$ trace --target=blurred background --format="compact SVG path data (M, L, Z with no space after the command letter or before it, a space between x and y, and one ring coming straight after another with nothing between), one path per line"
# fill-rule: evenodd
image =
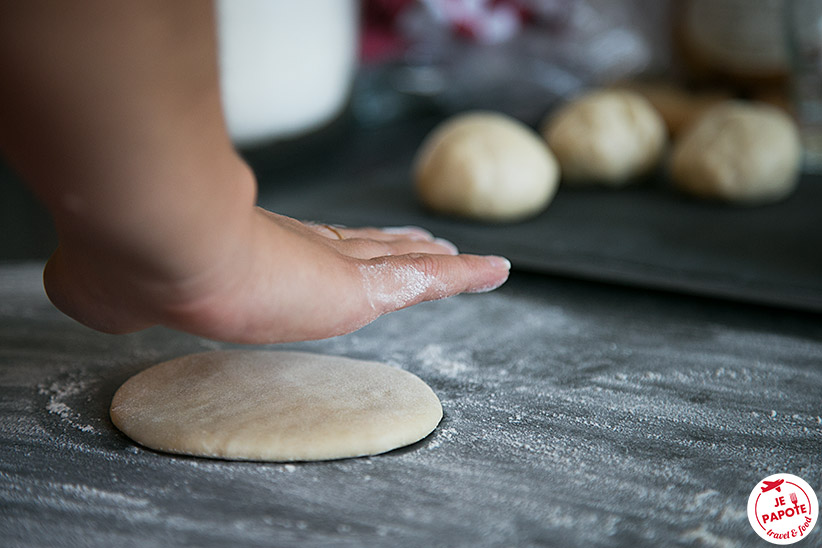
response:
M472 109L488 109L507 113L534 127L561 100L590 87L624 84L636 86L663 101L709 101L713 98L738 97L767 101L791 113L801 125L806 148L806 172L820 169L822 3L818 0L365 0L305 0L301 2L247 2L218 2L221 71L225 113L233 139L261 176L261 186L315 169L318 154L332 162L360 135L384 135L380 143L407 125L431 124L457 112ZM47 215L7 166L0 164L0 260L45 259L56 243Z

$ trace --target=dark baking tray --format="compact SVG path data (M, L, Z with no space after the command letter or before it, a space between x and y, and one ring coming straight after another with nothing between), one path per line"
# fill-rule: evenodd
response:
M356 226L418 225L454 242L465 252L506 255L516 268L546 273L822 312L822 175L804 174L795 193L782 203L755 207L741 207L693 200L671 189L664 171L642 183L619 189L561 187L552 203L539 217L512 224L486 224L439 216L426 211L417 201L409 172L414 152L431 123L375 131L339 132L314 150L303 145L259 151L249 157L261 183L260 204L267 208L296 218Z

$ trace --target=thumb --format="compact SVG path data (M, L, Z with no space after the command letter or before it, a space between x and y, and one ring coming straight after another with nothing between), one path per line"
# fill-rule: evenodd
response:
M510 263L507 259L496 256L416 254L385 256L362 262L358 265L368 304L376 314L380 315L426 301L440 299L465 292L481 292L493 290L503 284L508 278Z

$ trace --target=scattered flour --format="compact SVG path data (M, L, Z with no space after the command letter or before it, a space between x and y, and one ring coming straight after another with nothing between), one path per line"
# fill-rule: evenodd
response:
M402 308L412 303L421 295L426 293L433 288L436 296L442 299L446 294L446 286L434 277L411 265L399 267L387 262L378 262L359 266L363 279L366 294L370 307L377 312Z
M448 353L442 345L433 343L425 346L418 352L417 357L422 363L422 366L426 369L432 369L448 377L456 377L470 370L470 368L466 361L458 359L464 357L465 351L463 350Z
M441 427L436 430L434 435L426 447L428 450L439 448L444 443L453 441L459 433L457 429L453 427Z
M144 497L138 497L126 495L121 492L116 492L100 489L86 485L65 483L52 483L52 489L61 491L70 497L88 501L95 501L113 506L115 505L127 508L144 508L150 506L150 501Z
M92 426L88 424L84 424L79 414L72 409L66 402L67 399L81 394L87 391L87 383L78 380L76 381L69 381L64 383L54 382L47 386L43 385L38 386L39 394L48 396L48 400L46 404L46 410L50 413L58 416L74 428L83 432L89 433L100 434L100 432Z

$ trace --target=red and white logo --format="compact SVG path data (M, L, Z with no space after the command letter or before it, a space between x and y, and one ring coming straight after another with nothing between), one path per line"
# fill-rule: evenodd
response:
M804 539L811 531L817 522L819 510L818 500L814 491L809 484L802 479L792 474L776 474L765 478L755 486L749 497L747 509L750 524L760 537L774 544L785 545L794 543Z

